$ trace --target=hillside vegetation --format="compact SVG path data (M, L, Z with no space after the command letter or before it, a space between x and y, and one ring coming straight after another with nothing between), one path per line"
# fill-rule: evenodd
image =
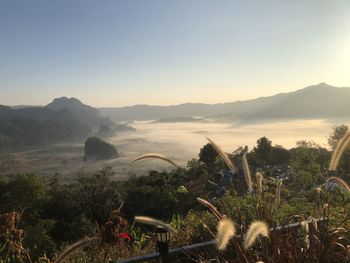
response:
M69 110L65 109L58 111L54 111L47 108L37 107L33 107L17 109L12 109L5 106L0 106L0 151L6 151L10 149L16 149L27 146L39 146L56 143L67 142L81 141L92 133L92 131L89 126L82 122L72 114Z
M70 262L101 262L148 253L154 251L154 228L134 222L134 216L144 215L163 220L178 232L171 235L171 246L179 246L215 238L227 241L218 244L220 250L204 251L181 260L206 262L212 260L219 262L347 262L349 258L350 220L350 191L346 183L350 183L350 148L343 148L341 156L336 154L339 161L336 165L337 171L328 170L332 152L310 141L299 141L296 148L289 150L276 146L266 137L261 137L252 151L241 147L227 155L212 141L202 147L197 158L189 161L186 168L175 167L172 171L151 171L147 175L121 182L112 181L113 170L106 168L93 176L82 175L73 183L68 185L59 181L59 176L49 179L31 175L20 175L0 181L0 212L1 216L0 259L4 262L38 262L51 262L66 245L86 237L80 244L87 245L89 249L75 251L67 256ZM268 233L264 226L273 227L281 226L297 221L303 226L314 218L325 218L329 223L316 226L318 232L311 232L302 226L298 232L285 235ZM336 126L329 139L329 145L335 149L345 134L349 139L348 126ZM243 244L233 236L249 232L252 222L258 231L253 240ZM146 162L149 157L167 160L164 156L152 154L141 157L139 161ZM221 229L226 229L229 234L224 238L219 237Z

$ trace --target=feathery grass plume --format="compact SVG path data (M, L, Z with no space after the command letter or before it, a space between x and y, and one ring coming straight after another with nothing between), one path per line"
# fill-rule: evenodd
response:
M248 163L246 156L246 153L244 153L242 159L243 168L246 182L248 190L248 192L251 192L253 189L251 177L250 171Z
M281 194L282 181L281 178L278 182L278 184L276 190L276 206L279 207L281 200L280 196Z
M322 190L321 187L316 187L315 189L318 194L320 194L321 190Z
M133 162L135 162L143 159L150 158L154 158L163 160L169 163L178 168L179 168L179 166L171 160L168 158L160 154L156 153L149 153L145 154L139 157L132 161Z
M350 188L349 186L345 181L338 177L334 176L333 176L329 178L328 178L327 182L331 182L336 184L340 186L342 188L347 192L350 193Z
M90 238L86 238L78 241L67 247L57 258L54 262L55 263L60 263L64 262L66 258L67 258L71 255L76 251L81 248L85 247L91 244L91 242L95 239Z
M208 201L204 199L197 197L197 201L208 208L217 218L219 220L221 220L223 217L220 212L219 212L215 206Z
M234 224L231 219L227 218L223 218L219 223L217 227L217 237L216 235L217 245L219 250L225 250L231 238L236 234L236 230Z
M134 219L134 221L140 223L155 226L161 226L168 230L170 232L177 233L177 230L164 222L160 220L145 216L135 216Z
M305 220L300 223L304 232L307 234L309 233L309 222L306 220Z
M224 153L218 145L213 142L210 138L206 137L209 142L213 147L218 154L226 164L232 172L234 175L235 171L235 168L232 162L229 158L226 153Z
M264 180L263 176L260 172L256 172L257 187L259 194L262 194L263 192L263 180Z
M303 230L305 234L304 241L305 244L307 249L309 249L310 245L309 232L309 222L306 220L305 220L301 222L301 225Z
M255 221L249 226L244 242L244 248L247 249L252 245L259 235L266 236L264 237L269 237L269 229L266 223L261 221Z
M330 163L329 168L329 170L336 170L341 157L345 150L347 146L350 142L350 132L348 132L348 133L344 135L344 137L340 140L335 149L333 152Z

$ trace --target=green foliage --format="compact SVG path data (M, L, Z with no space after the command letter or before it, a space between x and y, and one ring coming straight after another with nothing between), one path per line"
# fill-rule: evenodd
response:
M207 169L211 169L214 166L217 159L218 155L213 146L209 143L205 144L200 150L199 155L199 161L203 162L206 165Z
M343 124L344 125L336 125L332 127L332 132L328 138L328 143L332 150L334 150L336 147L338 143L344 136L348 131L348 126Z
M282 165L289 164L290 160L291 160L291 156L290 152L286 149L280 146L274 146L276 147L272 147L271 158L271 164L274 165Z
M315 187L320 186L327 175L324 170L328 163L330 154L327 150L307 141L299 141L296 148L288 150L278 146L272 147L271 142L266 137L262 137L252 152L248 153L248 162L254 166L283 165L291 163L295 175L293 182L283 181L280 195L277 199L277 179L264 173L263 190L260 194L255 185L253 192L247 194L243 176L233 175L232 184L225 187L225 191L219 192L221 176L218 172L225 169L209 143L202 148L198 159L189 160L186 168L180 168L169 171L152 171L146 176L132 177L122 182L113 181L113 170L106 168L93 175L80 175L77 180L68 185L60 183L57 176L49 180L33 175L19 175L0 182L0 215L15 210L23 212L18 227L25 232L23 244L35 262L45 254L52 259L56 253L68 244L87 236L99 237L97 243L88 249L77 253L71 260L88 262L95 261L104 262L109 256L114 259L153 251L154 247L152 229L132 223L132 218L136 215L150 216L164 220L179 230L178 235L172 235L171 245L178 246L215 238L217 223L216 217L198 202L196 197L201 197L211 201L221 213L229 217L235 222L238 234L245 233L250 223L256 220L261 220L273 227L295 222L295 215L300 216L300 220L323 215L322 205L326 203L331 207L329 218L332 227L350 227L350 198L343 192L336 189L327 192L323 186L319 198L321 209L317 207ZM277 262L275 251L292 250L299 251L303 245L283 241L284 246L275 247L279 237L274 236L271 240L261 240L259 244L250 251L244 252L248 260L254 262L262 259L262 255L270 255L272 260L265 262ZM241 247L236 241L232 241L231 251L215 255L226 262L234 258L241 261L236 252ZM111 233L115 243L107 243L105 234L112 217L117 211L118 215L112 223L124 226ZM242 147L229 156L237 164L241 163ZM129 233L133 239L120 241L116 237L121 231ZM342 178L349 182L346 171L341 171ZM120 211L131 224L121 221ZM260 248L265 250L257 258L255 253ZM300 233L294 240L304 240ZM187 191L177 191L182 185ZM304 252L299 259L307 258ZM3 241L0 236L0 250ZM123 203L121 210L117 209Z
M3 191L0 192L1 202L0 212L6 212L15 209L21 210L26 209L31 209L35 211L44 202L45 198L46 191L45 186L42 180L38 176L32 175L20 175L22 176L17 176L3 187Z
M257 144L255 148L254 146L254 153L256 158L260 165L261 165L264 167L269 164L271 160L272 150L272 142L266 137L261 137L261 138L257 140Z

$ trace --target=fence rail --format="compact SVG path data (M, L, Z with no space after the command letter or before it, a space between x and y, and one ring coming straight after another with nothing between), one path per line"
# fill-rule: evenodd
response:
M181 247L170 249L169 248L168 255L169 258L173 257L177 255L186 254L197 250L205 250L211 248L215 248L218 242L214 239L212 240ZM160 259L163 257L157 252L141 256L124 259L119 260L116 262L120 263L143 262L151 261L152 260ZM270 232L287 231L297 231L301 226L301 222L296 222L298 223L293 223L288 225L275 227L276 228L270 228ZM320 218L316 219L317 225L328 222L326 218ZM313 228L311 219L308 222L311 232ZM241 236L237 236L241 239L244 239L245 235Z

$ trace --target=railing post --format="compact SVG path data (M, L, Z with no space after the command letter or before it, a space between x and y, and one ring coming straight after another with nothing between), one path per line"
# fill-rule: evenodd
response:
M159 225L156 229L157 246L159 253L161 257L161 261L162 263L166 263L170 262L169 259L169 246L170 234L164 227L160 226Z

